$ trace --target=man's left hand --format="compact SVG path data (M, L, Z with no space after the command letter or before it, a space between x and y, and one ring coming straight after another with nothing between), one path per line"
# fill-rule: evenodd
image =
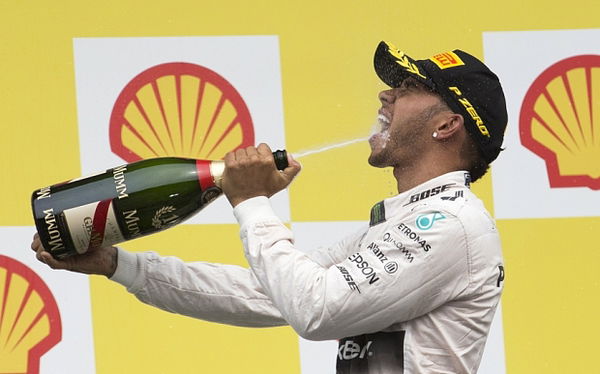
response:
M234 151L227 154L224 159L226 168L223 176L222 185L222 189L233 207L250 198L258 196L263 196L270 197L288 186L299 172L301 168L300 164L296 161L288 153L288 167L282 171L277 170L272 152L268 145L262 143L257 147L252 146Z

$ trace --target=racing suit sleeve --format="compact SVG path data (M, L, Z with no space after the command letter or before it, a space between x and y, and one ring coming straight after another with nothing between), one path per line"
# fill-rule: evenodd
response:
M261 286L251 271L240 266L200 262L188 263L174 257L162 257L153 252L137 253L130 253L119 248L117 269L111 279L123 285L141 301L164 310L208 321L248 327L264 327L288 325L278 310L261 290Z
M187 263L175 257L163 257L153 252L131 253L119 248L117 269L111 279L123 285L141 301L167 311L209 321L249 327L262 327L288 325L266 294L254 275L249 269L238 266L201 262ZM347 257L346 247L358 246L358 240L362 237L362 233L352 235L330 247L312 251L309 255L315 262L327 267Z
M307 256L322 267L328 268L336 264L341 262L351 254L357 251L364 236L366 230L360 230L346 237L332 245L327 247L321 247L307 252Z
M233 211L241 226L240 233L248 262L263 290L283 316L299 335L309 340L327 340L380 331L396 323L410 320L431 311L464 291L468 285L468 260L465 234L455 216L443 221L427 238L405 246L401 230L394 226L373 241L368 236L354 254L328 267L323 267L294 246L292 233L274 214L266 197L257 197L242 202Z

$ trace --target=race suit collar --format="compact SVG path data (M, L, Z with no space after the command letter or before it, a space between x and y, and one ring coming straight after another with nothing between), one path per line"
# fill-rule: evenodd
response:
M462 170L450 172L429 180L409 190L390 198L386 199L386 205L403 207L413 204L417 202L426 200L437 195L445 196L446 195L453 195L457 189L461 189L470 188L471 177L467 171ZM453 192L448 193L451 189Z
M424 201L437 196L443 199L453 200L464 195L463 191L470 188L471 177L467 171L454 171L429 180L409 190L395 196L379 202L372 207L370 215L370 220L369 225L373 226L386 221L386 212L393 212L416 203Z

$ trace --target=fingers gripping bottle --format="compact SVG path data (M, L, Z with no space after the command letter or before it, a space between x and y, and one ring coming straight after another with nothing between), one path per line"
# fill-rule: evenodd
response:
M56 258L62 258L77 254L81 254L98 247L108 246L167 229L189 218L222 194L220 182L225 168L224 161L200 160L171 157L144 160L110 169L103 173L35 190L32 195L32 209L37 230L44 248ZM288 165L286 151L275 151L273 155L278 169L283 171Z

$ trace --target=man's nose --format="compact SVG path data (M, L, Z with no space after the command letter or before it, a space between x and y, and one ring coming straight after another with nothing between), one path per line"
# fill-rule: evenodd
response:
M378 96L380 101L383 104L381 105L392 104L394 101L394 97L392 88L387 90L381 91Z

